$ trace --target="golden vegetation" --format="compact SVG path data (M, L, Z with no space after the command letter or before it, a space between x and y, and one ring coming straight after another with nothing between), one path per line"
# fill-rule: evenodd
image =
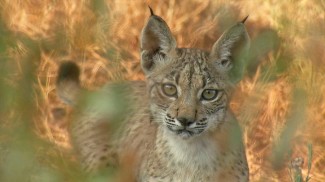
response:
M325 66L325 12L325 4L324 0L270 1L226 1L200 0L182 1L170 0L166 1L88 0L24 0L2 0L0 4L1 12L0 30L1 36L0 53L1 57L0 70L0 112L1 116L0 135L0 154L9 154L0 158L0 180L25 179L15 176L15 170L21 175L26 173L19 173L33 164L18 167L21 161L28 163L36 163L30 157L37 159L37 166L48 166L40 172L31 172L31 181L41 181L46 178L52 181L73 181L76 171L69 170L73 165L66 162L63 156L68 155L70 145L67 133L68 117L71 111L59 101L55 93L55 81L58 65L65 60L75 60L82 68L82 82L85 87L95 89L112 80L144 79L139 63L139 37L141 29L149 15L148 4L153 8L156 14L162 16L169 25L178 42L179 47L196 47L208 50L221 33L234 23L249 15L246 25L252 39L252 43L247 76L239 85L231 105L238 117L244 129L250 170L251 181L290 181L295 169L291 167L291 162L296 158L301 158L305 161L297 167L302 171L302 176L306 178L308 171L308 144L312 145L311 181L325 181ZM28 131L27 135L34 139L36 134L44 139L39 142L44 146L31 150L25 149L37 145L19 132ZM50 141L58 147L48 146L43 141ZM1 178L2 172L6 177Z

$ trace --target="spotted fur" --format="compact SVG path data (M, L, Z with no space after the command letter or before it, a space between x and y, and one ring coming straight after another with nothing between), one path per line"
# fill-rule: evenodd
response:
M177 43L163 18L152 14L144 28L141 35L141 65L147 77L146 81L130 82L122 84L110 84L95 95L103 101L107 98L116 97L116 87L121 103L127 103L122 109L127 115L121 119L122 124L115 135L111 134L113 121L118 120L108 108L101 108L93 104L87 105L80 111L71 127L71 134L75 148L81 158L82 164L88 171L93 171L107 165L123 165L125 158L132 156L134 160L129 166L135 181L205 181L248 181L248 168L239 126L228 105L232 89L243 73L245 52L249 45L249 39L243 23L239 22L224 33L214 45L210 52L188 48L177 48ZM71 79L65 71L63 77L59 75L58 84L59 95L69 101L77 97L69 95L67 84L77 85L79 81L73 73ZM169 97L163 90L164 83L175 86L177 93ZM208 89L213 90L217 94L210 100L206 100L201 94ZM61 65L61 70L69 70L68 66L76 67L71 63ZM81 87L77 86L71 94L76 95L76 89L81 91Z

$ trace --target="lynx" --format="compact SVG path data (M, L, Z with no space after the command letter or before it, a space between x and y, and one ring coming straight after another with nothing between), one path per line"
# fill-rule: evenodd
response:
M108 165L121 165L126 157L132 156L134 160L129 164L135 181L178 181L182 182L235 181L248 181L249 172L240 127L229 108L229 100L235 85L242 76L245 65L245 56L249 46L249 37L244 25L245 19L226 30L214 44L210 52L192 48L178 48L176 41L164 20L153 13L151 9L151 15L141 33L141 65L146 77L146 81L139 81L109 84L99 91L94 97L100 99L101 103L111 104L109 108L86 102L79 103L89 103L81 109L70 127L70 132L74 148L80 158L82 166L88 171L96 171ZM66 62L61 64L57 81L57 88L59 96L68 104L77 105L77 101L85 91L80 85L78 66L72 62ZM116 121L123 123L117 129L111 126ZM118 103L111 103L115 99L120 99ZM124 112L110 111L116 109Z

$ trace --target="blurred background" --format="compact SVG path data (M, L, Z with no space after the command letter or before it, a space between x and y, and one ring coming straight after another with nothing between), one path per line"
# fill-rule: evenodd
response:
M78 167L76 158L73 154L67 130L72 110L58 99L55 89L55 80L60 62L67 60L75 61L81 68L82 73L81 78L83 86L91 90L96 90L108 82L127 80L143 80L144 76L139 65L139 35L144 24L150 15L147 5L151 6L155 13L160 16L167 22L176 38L179 47L196 47L208 51L224 30L249 15L246 26L252 40L246 76L239 84L233 96L231 105L243 129L250 172L250 181L325 181L325 20L325 0L286 0L282 1L266 0L231 0L192 0L184 1L168 0L164 1L152 0L142 1L136 0L3 0L0 3L0 165L0 181L6 182L19 181L50 181L128 181L122 172L110 170L97 176L87 177Z

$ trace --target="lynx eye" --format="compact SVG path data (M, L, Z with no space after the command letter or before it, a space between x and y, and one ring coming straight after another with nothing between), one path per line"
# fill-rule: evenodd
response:
M177 96L177 89L175 85L169 84L163 84L162 86L162 90L165 95L170 97L174 97Z
M218 94L218 90L212 89L205 89L202 93L201 98L202 96L202 99L209 101L214 99L216 98Z

